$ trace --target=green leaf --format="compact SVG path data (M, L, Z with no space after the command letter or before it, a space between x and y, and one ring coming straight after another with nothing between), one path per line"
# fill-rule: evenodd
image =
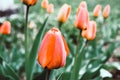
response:
M70 80L70 72L65 72L61 74L60 74L57 79L58 80Z
M8 77L13 80L19 80L19 77L18 76L12 67L8 64L4 62L3 63L3 70L5 74L3 75L7 77Z
M105 53L106 58L102 61L105 62L106 62L110 57L114 50L115 49L119 46L120 46L120 42L112 42L107 49Z
M0 67L0 72L3 76L8 77L13 80L19 80L19 78L17 74L14 70L9 64L4 61L3 60L1 56L0 57L1 62Z
M100 59L94 58L92 60L91 58L87 65L85 70L86 70L83 75L82 74L80 80L89 80L94 78L99 75L99 71L102 65L100 61L98 60Z
M101 69L100 71L100 75L102 78L106 78L107 77L112 78L112 74L108 71L104 69Z
M39 47L40 44L42 40L44 32L45 32L47 26L46 26L48 18L49 17L47 17L44 22L41 28L36 36L36 37L33 44L32 48L27 60L26 67L26 74L27 80L32 80L33 73L34 65L35 67L35 62L36 60Z
M76 51L75 60L74 62L73 68L71 73L71 79L70 80L77 80L78 79L79 71L83 60L83 58L86 55L84 54L84 50L86 46L86 40L84 41L83 44L80 46L80 50L79 50L79 47L78 47L78 50ZM78 46L79 46L79 45Z

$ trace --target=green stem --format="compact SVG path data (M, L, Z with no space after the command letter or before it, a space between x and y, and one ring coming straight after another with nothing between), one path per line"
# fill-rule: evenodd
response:
M51 70L47 69L46 70L45 80L49 80Z
M58 26L61 31L61 29L63 23L62 22L58 22Z
M80 30L79 33L77 44L76 52L75 56L77 54L79 50L77 49L79 49L80 41L81 34L82 30Z
M80 48L80 51L79 51L79 44L77 45L76 54L75 54L75 61L74 61L74 65L72 70L72 73L71 73L71 78L70 78L71 80L78 80L79 71L82 63L82 59L83 59L84 55L83 51L84 51L84 49L86 46L87 44L86 40L84 44L82 44L81 48ZM80 38L78 39L78 41L80 43ZM81 33L81 31L80 32ZM80 35L81 35L81 34ZM80 37L80 36L79 36Z
M30 6L26 6L26 10L25 21L25 31L24 29L25 33L25 55L27 59L28 54L27 41L27 36L28 32L27 27L28 19L29 7Z
M27 41L27 36L28 32L27 28L28 20L29 6L26 6L26 10L25 21L25 26L24 30L25 34L25 56L26 62L27 62L28 54ZM27 70L26 67L27 69L27 63L25 65L25 70ZM28 71L26 71L26 72L27 72ZM27 76L27 73L26 74ZM26 78L26 80L27 80L27 79Z

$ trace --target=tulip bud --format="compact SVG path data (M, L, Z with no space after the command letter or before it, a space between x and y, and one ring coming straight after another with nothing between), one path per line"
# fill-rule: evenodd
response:
M110 12L110 5L108 5L104 8L103 13L103 17L106 18L109 16Z
M41 5L42 8L47 9L49 3L48 0L42 0Z
M52 13L54 12L54 5L53 4L49 4L47 8L47 13L51 14Z
M5 21L2 25L1 23L0 32L2 34L10 34L11 32L11 23L9 21Z
M60 29L58 29L54 27L55 28L53 28L46 33L41 43L41 45L38 52L38 61L40 65L44 68L51 69L56 69L62 67L66 64L66 58L69 52L69 50L67 44L60 31L58 30Z
M94 17L98 17L102 8L102 6L98 4L97 6L96 4L96 8L95 6L93 13Z
M59 22L65 23L67 21L71 11L71 6L67 4L64 4L60 9L58 14L57 19Z
M89 17L87 8L79 6L78 11L76 17L75 26L80 29L85 30L83 29L87 29L87 25L89 20Z
M35 5L37 1L38 0L22 0L20 1L29 6Z
M88 40L93 40L96 36L96 22L93 21L89 21L88 26L86 30L82 30L82 37L86 38Z
M80 4L80 7L88 8L87 7L86 1L82 1Z

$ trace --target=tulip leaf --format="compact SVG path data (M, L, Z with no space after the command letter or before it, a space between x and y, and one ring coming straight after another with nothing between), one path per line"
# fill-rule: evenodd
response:
M4 69L3 69L6 77L8 77L12 79L13 80L19 80L19 78L15 71L14 70L9 64L5 63L3 65Z
M27 63L26 68L26 72L27 80L32 80L33 73L33 69L35 65L35 63L37 56L38 51L40 43L41 43L42 39L43 36L47 26L46 26L48 18L49 17L47 17L44 22L41 28L36 36L36 37L33 44L31 51L28 57L27 61L26 65Z
M14 70L9 64L4 61L3 60L1 56L0 57L1 62L0 67L0 74L2 74L4 76L9 78L13 80L19 80L19 78L17 74Z
M102 61L105 62L109 59L109 58L113 52L115 48L118 48L116 47L120 46L120 43L118 42L112 42L107 49L105 53L106 58Z
M80 80L89 80L93 78L94 78L100 74L99 70L100 70L102 66L101 61L98 60L100 59L94 58L92 60L91 58L87 65L85 70L86 70L84 74L82 75L81 76Z
M65 72L61 74L60 75L57 79L58 80L70 80L70 72Z
M101 70L100 68L100 76L103 78L108 78L106 77L112 78L112 74L108 71L107 70L102 68Z
M73 67L71 74L71 79L69 80L77 80L78 78L79 71L83 60L84 55L85 57L84 50L86 46L86 39L81 46L79 51L78 49L78 52L76 52L75 59Z

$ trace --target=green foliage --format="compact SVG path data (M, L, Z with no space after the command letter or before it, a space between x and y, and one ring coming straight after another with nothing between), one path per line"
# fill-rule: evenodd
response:
M48 18L49 17L47 17L44 22L43 25L36 36L35 40L33 44L33 46L30 53L26 62L27 66L26 67L26 71L27 77L26 75L27 79L27 80L31 80L33 75L33 71L35 64L36 60L39 47L40 44L42 40L43 36L44 33L47 26L46 26Z
M52 27L58 27L58 24L56 19L59 9L60 8L62 4L67 3L71 5L72 9L71 14L68 21L62 25L61 30L62 35L64 36L66 40L70 50L70 53L66 60L66 64L65 67L58 69L53 70L51 73L50 80L102 80L105 78L111 79L113 78L108 76L104 77L100 75L102 75L101 70L110 72L108 71L113 70L120 70L120 66L119 62L106 63L113 54L115 49L119 47L120 47L120 41L119 37L117 40L117 38L120 33L120 18L119 20L120 14L119 15L120 11L119 12L120 7L119 5L120 1L118 0L115 1L111 0L97 0L99 1L93 0L86 0L88 5L90 20L95 20L97 24L97 32L96 39L92 41L87 41L87 43L86 44L86 39L82 38L81 36L79 37L79 31L76 27L74 27L75 18L78 6L82 0L49 0L49 2L54 4L55 6L55 11L53 14L49 15L49 19L48 20L48 15L44 9L40 7L41 1L42 0L38 0L37 4L34 6L30 8L30 12L28 22L28 39L29 55L27 59L25 59L24 38L24 22L23 9L21 4L19 0L15 0L16 4L20 5L19 6L20 13L13 15L9 17L5 18L0 17L0 22L3 22L4 20L8 20L11 22L12 26L12 30L10 35L4 35L0 34L0 77L6 78L12 80L24 80L25 77L28 80L36 80L43 79L45 76L45 72L37 62L37 58L38 50L40 46L41 42L46 31L50 29ZM94 18L93 15L93 10L95 6L95 5L100 4L104 7L105 5L110 4L111 8L111 13L109 17L105 20L102 15L102 12L98 18ZM29 28L31 21L33 21L35 25L34 26L36 27L30 28ZM78 43L78 38L80 38L80 40Z

